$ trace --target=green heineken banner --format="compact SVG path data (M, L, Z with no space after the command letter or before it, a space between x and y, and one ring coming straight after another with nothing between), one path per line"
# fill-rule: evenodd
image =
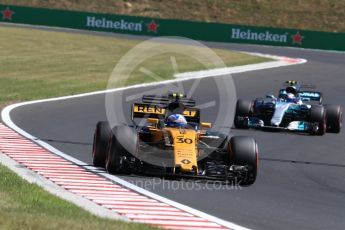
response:
M280 29L265 27L244 26L227 24L197 22L139 17L120 15L104 14L59 10L2 5L1 5L0 6L0 22L17 23L35 25L59 27L87 30L131 34L138 35L161 36L180 36L198 40L220 42L268 45L319 49L345 51L345 33L332 33L290 29Z

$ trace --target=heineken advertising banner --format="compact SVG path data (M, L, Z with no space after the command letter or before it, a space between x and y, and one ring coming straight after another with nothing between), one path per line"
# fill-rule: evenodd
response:
M48 9L0 5L0 22L16 23L77 29L141 35L158 36L180 36L198 40L220 42L282 46L307 48L345 51L345 33L334 33L287 29L279 29L267 27L260 27L233 25L229 24L197 22L139 17L120 15L104 14Z

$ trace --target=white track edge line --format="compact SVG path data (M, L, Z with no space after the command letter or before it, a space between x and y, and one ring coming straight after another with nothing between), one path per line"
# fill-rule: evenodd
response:
M61 97L46 99L18 103L5 107L1 112L1 117L4 123L9 127L25 137L35 142L50 151L78 165L87 165L86 163L79 160L66 154L43 141L38 139L17 126L11 119L10 114L12 110L21 106L45 102L55 101L94 95L130 89L171 83L184 81L193 79L209 77L213 76L211 71L207 71L206 76L204 71L196 71L201 74L196 76L196 72L190 72L187 74L193 73L195 76L188 78L180 78L158 82L148 83L106 90ZM105 174L105 177L117 183L133 190L139 193L160 201L210 221L232 229L243 230L247 230L247 228L228 221L223 220L214 216L205 213L187 206L163 197L154 193L134 185L113 175ZM280 61L278 56L253 53L253 55L265 55L266 57L270 57L279 61L272 61L266 66L262 66L254 64L250 65L242 66L240 71L235 71L235 73L240 73L244 72L278 67L305 63L308 60L302 59L298 59L301 61L297 63L277 63ZM227 74L231 73L235 67L229 67L227 70ZM218 75L218 69L215 69L213 74ZM95 169L95 167L90 166L84 167L90 169ZM98 174L100 173L94 172Z

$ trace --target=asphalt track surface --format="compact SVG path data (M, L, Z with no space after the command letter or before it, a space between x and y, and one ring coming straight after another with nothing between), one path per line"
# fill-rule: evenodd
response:
M160 195L223 219L254 229L344 229L345 219L345 130L338 134L327 134L321 137L315 136L233 129L232 134L251 136L258 141L260 152L259 174L256 183L252 186L240 189L226 188L217 184L205 184L201 183L170 181L158 184L158 179L140 176L119 176L138 185L146 184L145 188ZM233 75L238 98L250 99L270 93L276 93L284 80L298 80L303 82L316 84L319 90L324 93L324 102L338 104L345 106L344 98L345 82L345 54L341 53L244 45L205 43L209 46L221 48L288 56L292 57L305 58L309 61L305 64L250 72ZM14 122L20 127L34 136L46 141L63 152L83 161L91 164L92 137L96 122L100 120L106 120L105 105L105 95L96 95L59 101L39 103L20 107L12 111L11 116ZM219 96L212 78L208 78L201 81L193 96L201 103L208 102L210 97L219 100ZM203 120L212 122L215 118L218 104L214 107L205 109L203 113ZM148 90L148 88L126 90L124 95L132 95ZM192 85L193 81L188 81L183 83L186 90ZM123 106L129 112L131 102L127 102Z

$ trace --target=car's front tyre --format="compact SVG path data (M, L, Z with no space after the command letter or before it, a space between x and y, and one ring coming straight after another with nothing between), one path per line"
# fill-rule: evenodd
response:
M130 173L130 171L126 164L125 159L136 155L138 150L138 137L137 133L135 129L124 125L119 126L115 126L112 130L112 134L107 154L106 159L106 166L105 164L106 170L110 173L116 174L125 173Z
M109 142L111 135L111 128L109 123L105 121L101 121L97 123L96 128L94 133L93 144L92 157L93 161L93 165L99 167L105 167L106 153L108 148Z
M235 128L241 129L245 129L249 128L248 125L247 121L242 118L249 117L253 107L253 105L252 101L248 101L239 99L236 104L236 109L235 113L234 124Z
M257 142L253 138L249 137L239 136L235 136L230 139L229 146L230 148L228 152L230 154L229 158L232 165L243 166L247 166L248 170L246 178L242 178L238 181L240 185L249 185L253 184L256 180L257 176L258 164L258 149Z
M310 122L313 123L317 123L318 125L318 127L316 131L312 130L312 132L311 134L315 135L319 135L321 136L325 134L326 130L326 114L325 109L323 106L319 105L312 105L310 111Z

